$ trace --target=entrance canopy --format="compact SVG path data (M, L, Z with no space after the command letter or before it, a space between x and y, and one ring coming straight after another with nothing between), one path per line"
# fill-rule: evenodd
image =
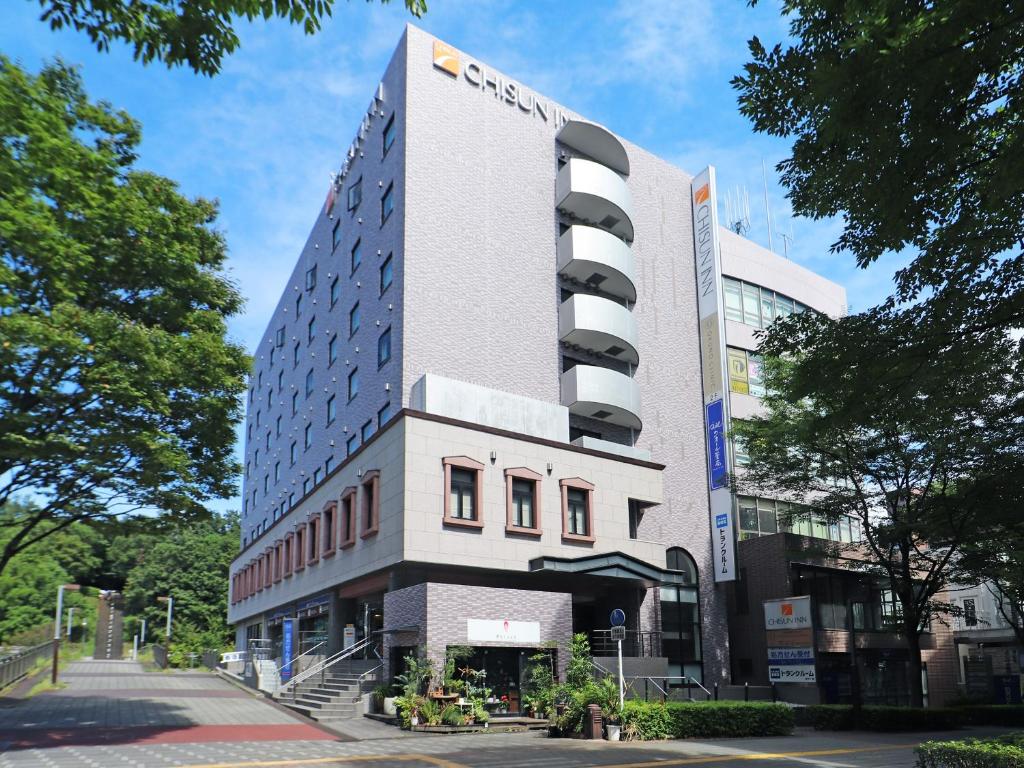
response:
M530 572L555 573L568 573L626 580L649 588L661 585L689 585L685 573L663 569L619 552L572 558L551 557L547 556L533 559L529 563Z

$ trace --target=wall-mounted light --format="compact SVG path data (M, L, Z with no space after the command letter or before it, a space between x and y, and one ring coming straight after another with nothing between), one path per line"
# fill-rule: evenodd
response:
M496 451L492 450L490 453L490 460L493 465L496 461L497 457L497 455Z
M546 466L547 474L551 476L553 469L553 467L552 463L548 462Z

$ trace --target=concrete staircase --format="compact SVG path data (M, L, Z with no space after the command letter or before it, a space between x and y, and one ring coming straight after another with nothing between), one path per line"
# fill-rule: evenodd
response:
M279 703L317 721L326 721L356 718L362 715L361 695L376 686L381 670L370 674L360 680L360 676L377 666L380 662L376 659L362 660L350 660L346 659L334 665L324 673L323 678L318 674L296 685L294 691L290 689L275 695Z

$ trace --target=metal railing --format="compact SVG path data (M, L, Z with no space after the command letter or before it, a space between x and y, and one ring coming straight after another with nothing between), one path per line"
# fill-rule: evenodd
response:
M280 686L279 693L283 693L290 689L294 698L297 685L319 674L322 682L327 669L342 661L352 658L356 654L377 643L376 637L367 637L354 645L339 652L293 676L285 683ZM375 646L373 651L377 653Z
M293 671L296 669L295 664L298 660L312 653L319 648L326 645L326 641L322 641L305 651L297 655L285 663L281 665L282 670L286 667Z
M634 657L660 657L662 653L662 632L655 631L626 630L622 645L623 656ZM593 630L590 634L591 653L596 656L613 656L617 655L618 641L612 639L612 633L610 629Z
M686 698L693 700L694 688L702 692L709 702L714 695L698 681L691 677L683 676L668 676L664 677L644 676L626 676L625 683L627 690L633 693L636 698L641 694L637 687L642 680L643 686L643 699L650 701L651 686L660 694L662 703L671 698L673 689L686 688ZM681 681L680 685L676 686L671 685L672 679Z
M25 676L36 663L40 659L52 656L54 641L51 640L24 650L0 660L0 689L3 689Z

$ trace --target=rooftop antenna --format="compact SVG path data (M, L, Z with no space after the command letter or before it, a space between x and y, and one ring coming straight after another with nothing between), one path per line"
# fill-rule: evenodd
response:
M746 187L741 188L738 186L732 191L725 194L726 219L727 227L740 236L745 236L750 230L749 194Z
M794 238L791 224L789 233L782 232L780 235L783 240L784 246L784 254L785 258L789 259L789 247Z
M767 177L766 164L764 158L762 158L763 185L764 193L764 202L766 215L768 234L768 250L773 251L773 244L771 218L768 196Z

